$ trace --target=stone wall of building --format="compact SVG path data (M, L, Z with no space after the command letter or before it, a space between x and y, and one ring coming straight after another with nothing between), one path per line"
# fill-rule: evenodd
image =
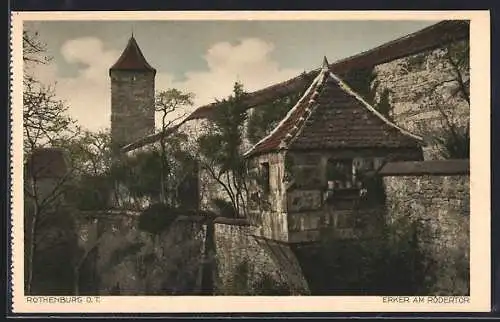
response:
M399 220L404 219L417 223L417 234L418 244L425 258L425 262L431 269L431 292L435 294L447 294L463 295L469 293L469 253L470 237L469 232L470 198L470 192L468 168L468 160L463 161L454 161L407 163L387 164L382 171L386 192L387 200L388 222L393 223Z
M249 160L249 171L251 179L248 186L249 190L248 203L249 209L248 220L259 229L257 232L260 236L271 239L283 241L288 241L288 234L286 212L286 188L284 162L284 155L281 153L270 153L258 156ZM266 163L268 168L267 176L265 169Z
M112 142L114 146L122 146L131 143L148 135L153 134L155 127L155 109L154 105L155 93L155 75L153 72L119 71L114 70L110 72L111 82L111 132Z
M345 150L301 153L295 152L288 152L285 169L291 179L285 196L286 204L286 216L288 232L288 241L295 242L316 241L321 239L322 230L327 229L339 238L351 238L361 234L366 236L376 234L383 217L383 200L372 202L366 202L359 195L359 181L336 182L341 185L334 189L344 189L347 194L340 198L338 190L332 192L332 197L336 200L329 200L327 177L327 163L329 159L339 159L346 158L351 159L359 171L369 164L371 172L381 166L386 158L390 156L402 160L421 160L421 152L417 149L411 150L401 149L392 151L381 149L353 150Z

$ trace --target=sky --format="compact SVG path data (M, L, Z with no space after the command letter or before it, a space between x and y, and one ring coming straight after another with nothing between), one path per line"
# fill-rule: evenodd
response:
M52 57L50 64L37 66L32 71L44 84L53 84L58 98L64 100L69 107L69 113L83 127L93 131L110 128L111 106L109 68L118 58L125 47L132 32L146 59L157 70L155 90L174 88L195 94L194 105L185 112L190 112L197 107L230 95L235 81L242 82L246 91L251 92L288 79L321 66L324 55L331 62L348 57L421 29L439 21L419 21L211 21L35 21L25 22L24 28L38 32L41 41L46 44L47 54Z

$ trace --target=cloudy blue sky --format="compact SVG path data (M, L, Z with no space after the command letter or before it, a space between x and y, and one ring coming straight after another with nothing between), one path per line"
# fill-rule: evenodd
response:
M127 42L132 31L148 62L157 69L156 90L175 88L194 93L196 106L212 102L216 98L221 98L229 94L235 81L242 82L247 91L253 91L290 78L320 66L324 55L331 62L368 50L383 43L419 30L433 24L438 21L415 21L153 21L61 21L25 22L25 28L38 31L42 41L46 43L48 54L54 57L50 65L36 67L35 74L46 83L55 83L56 94L70 106L70 114L78 120L81 125L91 130L103 129L110 126L110 85L108 69L116 61Z

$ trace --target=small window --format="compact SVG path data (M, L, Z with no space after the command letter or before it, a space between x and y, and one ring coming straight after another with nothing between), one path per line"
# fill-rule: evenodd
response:
M363 165L362 170L366 171L370 171L374 170L374 160L372 159L365 159L363 163Z
M346 182L352 180L352 171L353 163L351 159L329 159L327 165L327 181L339 181Z
M263 163L261 163L262 173L262 185L264 193L269 193L270 189L270 169L268 161Z

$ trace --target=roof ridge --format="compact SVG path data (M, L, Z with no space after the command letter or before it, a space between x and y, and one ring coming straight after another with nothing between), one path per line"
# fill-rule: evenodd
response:
M264 142L275 134L282 125L287 121L300 105L303 101L309 94L316 85L319 82L320 78L324 73L320 72L315 78L311 84L301 97L297 102L288 112L282 120L274 128L268 135L264 137L255 144L246 152L242 155L245 157L247 156L254 151L257 146Z
M424 141L422 137L416 135L400 127L393 122L389 120L378 111L370 104L367 102L348 85L341 79L337 75L330 71L329 76L333 78L345 92L346 92L362 103L362 105L375 115L378 117L388 125L398 130L403 134L419 141Z
M317 102L315 102L315 97L319 95L320 93L318 90L319 87L321 91L328 77L328 65L324 65L321 71L318 76L319 78L318 82L315 86L315 90L309 101L309 105L304 111L305 117L303 116L304 119L300 125L300 126L295 132L293 136L288 143L286 147L290 147L300 134L305 126L307 121L313 113L317 105L312 105ZM282 139L280 144L286 144L285 139ZM327 62L325 56L325 62Z
M133 34L129 39L126 46L121 54L115 63L111 66L110 70L148 70L156 72L156 69L151 66L146 59L136 40Z

